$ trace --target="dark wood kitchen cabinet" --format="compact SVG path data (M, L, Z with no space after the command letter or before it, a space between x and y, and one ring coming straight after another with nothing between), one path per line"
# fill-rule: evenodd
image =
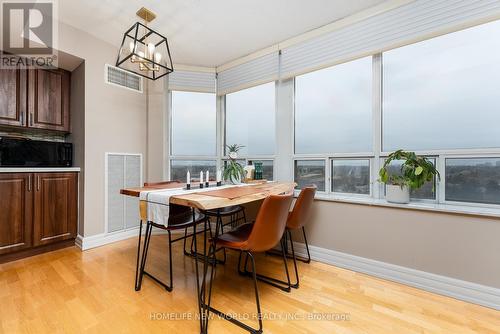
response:
M33 176L29 173L12 173L6 174L0 173L0 254L10 253L31 247L33 195Z
M0 125L20 127L26 129L35 129L55 131L69 133L71 129L70 118L70 87L71 73L61 69L50 70L36 69L25 70L21 69L16 70L12 69L0 69Z
M0 263L7 261L32 255L73 244L77 231L78 199L78 173L72 172L49 172L45 173L0 173Z
M50 70L35 69L29 70L28 77L28 126L32 128L70 132L70 73L63 70Z
M26 97L27 91L27 71L19 69L2 69L0 72L0 125L15 126L26 126L27 118L26 119L27 109Z
M74 173L35 173L35 180L34 205L34 223L33 244L36 246L74 238L76 237L77 217L77 175Z

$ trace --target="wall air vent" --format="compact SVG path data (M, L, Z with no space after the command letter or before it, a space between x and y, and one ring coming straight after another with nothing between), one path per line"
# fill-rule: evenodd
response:
M128 71L119 68L108 64L105 64L105 82L112 85L118 86L142 93L143 91L143 80L140 76Z

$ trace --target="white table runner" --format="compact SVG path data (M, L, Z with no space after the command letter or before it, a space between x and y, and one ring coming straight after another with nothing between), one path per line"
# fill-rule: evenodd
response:
M183 195L191 193L196 193L216 190L234 187L246 186L249 184L242 184L240 185L224 185L219 187L199 188L192 188L188 190L181 188L162 189L160 190L142 191L140 194L140 201L147 201L147 219L157 224L161 224L168 227L168 223L170 204L170 196Z

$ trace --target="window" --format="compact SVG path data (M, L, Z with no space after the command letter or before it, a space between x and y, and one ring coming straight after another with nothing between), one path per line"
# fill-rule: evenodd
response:
M272 181L273 180L274 168L274 164L273 160L249 160L249 163L255 164L253 163L257 162L261 162L263 165L263 179L265 179L269 181Z
M500 204L500 158L449 158L445 160L445 170L446 178L445 197L447 201L466 202L493 204Z
M500 148L500 132L497 127L500 122L498 83L500 79L500 20L393 50L383 53L383 150L387 152L402 148L408 150L432 150L490 148Z
M294 168L294 176L295 181L298 185L297 188L300 189L305 186L313 184L317 186L317 191L325 191L325 160L296 160Z
M435 177L432 182L427 182L420 188L416 190L410 190L410 199L431 200L436 200L436 182ZM401 169L402 161L392 161L388 167L389 174L401 175ZM436 165L436 158L427 158L435 165ZM384 191L385 193L385 186Z
M370 195L370 160L366 159L335 159L331 161L332 166L331 174L332 172L332 183L331 188L333 192L340 193L361 194Z
M189 171L191 176L192 180L198 181L200 172L203 171L204 173L208 170L210 175L215 178L216 174L216 160L171 160L170 169L170 180L178 180L185 183L187 171Z
M216 98L215 94L172 91L171 130L171 156L216 156Z
M296 77L295 83L295 154L341 153L372 152L372 57L367 57Z
M265 84L226 95L225 104L225 139L226 144L238 144L246 146L240 152L241 156L272 155L275 153L275 82Z

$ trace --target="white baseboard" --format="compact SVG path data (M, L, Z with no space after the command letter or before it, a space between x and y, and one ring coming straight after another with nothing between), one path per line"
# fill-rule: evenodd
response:
M500 289L448 277L417 270L383 262L335 251L314 246L309 246L311 257L313 260L358 272L393 281L431 292L499 310L500 310ZM300 256L306 256L305 244L294 242L296 254Z
M75 241L76 246L77 246L83 251L105 245L111 243L123 240L134 237L137 237L139 228L137 227L130 229L116 232L108 233L103 233L91 236L85 237L78 235Z
M104 233L99 234L87 237L83 237L80 235L77 236L75 240L75 245L83 251L123 240L134 237L137 237L139 231L139 227L136 227L116 232ZM155 235L166 234L167 231L159 229L154 228L152 234ZM172 231L172 235L183 234L185 230L176 230ZM145 224L143 224L142 234L146 233L145 232ZM192 229L188 227L188 233L192 233ZM215 225L212 223L212 229L215 229Z

